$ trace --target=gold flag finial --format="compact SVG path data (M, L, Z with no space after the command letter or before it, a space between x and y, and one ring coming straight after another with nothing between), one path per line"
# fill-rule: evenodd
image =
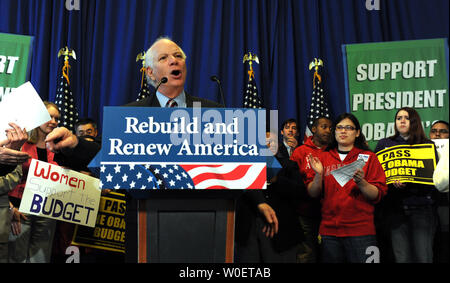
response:
M245 64L248 60L250 68L250 69L248 72L249 77L249 81L251 81L253 77L254 79L254 74L252 66L253 62L257 62L255 63L259 64L259 59L256 54L252 54L250 51L249 53L245 54L243 58L243 63Z
M145 74L145 58L146 52L144 51L140 53L139 53L136 58L136 62L138 62L140 59L142 62L142 66L140 70L141 74L142 72L141 83L141 89L142 87L144 82Z
M70 84L69 75L69 68L71 68L71 66L69 64L69 57L72 57L75 61L76 59L76 54L74 50L73 49L69 49L66 45L66 47L60 49L58 53L58 58L63 55L64 55L64 65L62 69L62 73L64 77L65 78L66 78L68 84Z
M314 61L311 62L309 66L309 70L311 70L313 67L315 71L314 73L313 82L313 88L315 88L315 82L317 77L318 80L320 84L321 82L321 77L318 73L319 67L323 67L324 66L323 61L319 58L314 58Z

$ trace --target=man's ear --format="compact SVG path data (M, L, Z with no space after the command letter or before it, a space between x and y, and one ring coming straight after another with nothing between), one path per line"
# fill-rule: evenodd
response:
M154 77L152 68L151 67L147 67L146 70L146 75L153 81L155 81L155 77Z

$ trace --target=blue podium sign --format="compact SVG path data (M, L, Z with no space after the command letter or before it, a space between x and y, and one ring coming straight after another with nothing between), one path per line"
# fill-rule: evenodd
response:
M273 154L266 146L266 110L254 109L226 108L160 108L138 107L104 107L102 149L100 155L100 184L101 188L122 189L265 189L267 178L267 163Z

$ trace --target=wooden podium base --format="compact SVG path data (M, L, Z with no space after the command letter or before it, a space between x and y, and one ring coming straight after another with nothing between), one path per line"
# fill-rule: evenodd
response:
M235 195L231 192L193 192L186 198L186 192L177 192L173 191L166 194L138 200L137 219L137 255L139 263L233 263L234 235L234 223Z

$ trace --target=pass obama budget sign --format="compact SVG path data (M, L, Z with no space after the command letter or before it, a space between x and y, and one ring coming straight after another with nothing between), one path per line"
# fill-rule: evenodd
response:
M219 108L161 108L139 107L104 107L104 126L100 166L100 187L114 189L265 189L267 176L266 171L268 158L273 157L266 145L266 115L265 110L235 108L231 109Z

